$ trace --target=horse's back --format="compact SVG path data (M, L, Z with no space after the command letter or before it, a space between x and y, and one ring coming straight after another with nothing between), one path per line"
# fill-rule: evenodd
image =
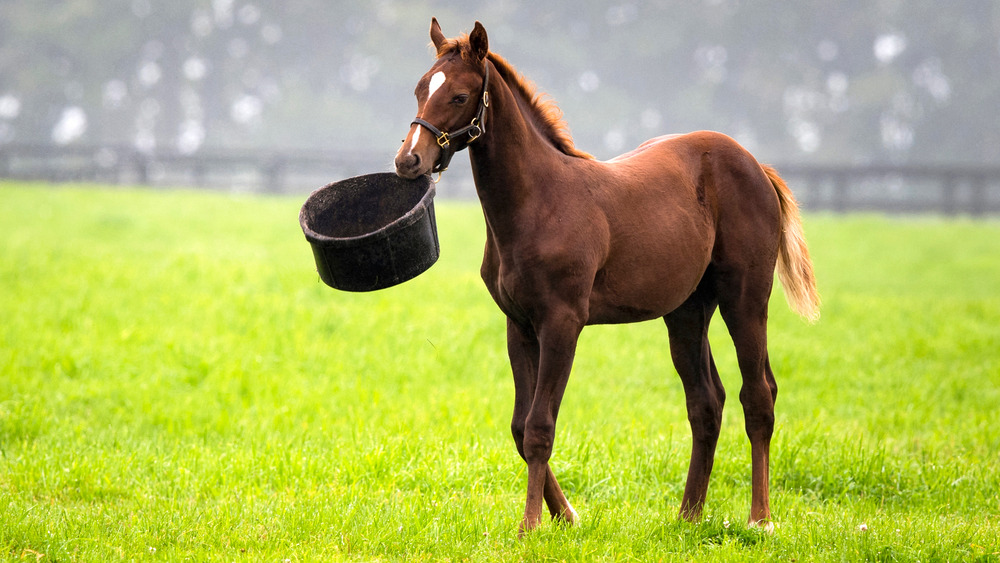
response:
M650 190L663 193L668 198L686 195L717 219L721 219L720 215L747 214L778 220L777 197L773 186L757 160L743 146L727 135L712 131L698 131L685 134L665 135L648 140L635 149L606 162L613 174L624 178L626 184L633 184L633 189Z
M643 152L648 149L656 146L662 142L675 139L684 136L684 134L668 134L652 138L642 143L637 147L631 151L622 154L612 158L606 162L615 162L625 160Z
M702 207L713 216L717 215L719 204L725 204L723 198L742 199L740 193L728 193L734 188L758 192L767 199L774 200L774 190L756 159L730 136L711 131L699 131L694 133L666 135L650 139L629 152L595 165L602 167L607 183L601 189L610 201L635 198L644 199L652 198L674 208Z
M692 164L701 160L703 155L720 157L726 160L726 164L731 165L757 164L756 159L732 137L718 132L705 130L681 134L670 134L651 138L632 150L609 160L605 163L613 166L633 162L640 165L651 165L653 161L676 160L683 161L688 165L687 170L693 171Z

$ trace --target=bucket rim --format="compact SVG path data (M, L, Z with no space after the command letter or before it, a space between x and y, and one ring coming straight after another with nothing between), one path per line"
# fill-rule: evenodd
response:
M309 242L337 246L354 246L367 241L386 237L419 221L428 213L436 192L434 183L429 175L424 175L412 180L403 179L391 172L381 172L359 175L329 183L313 191L300 209L299 218L300 225L305 236ZM369 184L373 178L391 176L403 182L421 183L424 191L419 201L407 212L385 225L371 232L353 236L332 236L316 232L308 225L306 211L312 201L321 193L327 190L334 189L337 185L345 182L361 180Z

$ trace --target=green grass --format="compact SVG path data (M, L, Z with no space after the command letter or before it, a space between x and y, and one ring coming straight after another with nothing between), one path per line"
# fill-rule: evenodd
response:
M504 344L504 321L477 277L484 233L481 212L472 204L438 202L442 258L428 273L396 288L369 294L339 293L320 284L296 217L302 198L253 198L204 193L6 184L0 191L0 559L32 561L167 560L235 560L708 561L999 560L1000 543L1000 222L810 214L805 225L824 297L823 319L812 327L795 317L776 293L771 308L770 350L779 385L776 434L772 449L772 505L779 528L770 536L744 526L749 507L749 446L743 433L736 362L721 319L713 325L713 348L730 396L704 521L694 525L676 520L690 446L683 393L670 361L662 322L586 329L561 414L553 465L583 522L567 530L547 522L523 541L516 538L526 476L508 433L512 391Z

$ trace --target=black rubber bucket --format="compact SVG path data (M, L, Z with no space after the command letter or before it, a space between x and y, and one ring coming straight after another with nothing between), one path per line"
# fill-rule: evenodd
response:
M319 276L329 287L349 291L371 291L390 287L412 279L426 270L437 261L440 251L433 205L434 189L430 176L423 176L416 180L405 180L392 173L377 173L350 178L322 187L311 194L304 204L299 215L300 226L312 248Z

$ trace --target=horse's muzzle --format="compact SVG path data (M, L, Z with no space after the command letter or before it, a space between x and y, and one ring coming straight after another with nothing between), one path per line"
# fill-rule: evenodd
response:
M423 169L423 163L419 154L407 152L407 153L400 152L396 157L394 162L396 174L402 178L413 180L426 173Z

